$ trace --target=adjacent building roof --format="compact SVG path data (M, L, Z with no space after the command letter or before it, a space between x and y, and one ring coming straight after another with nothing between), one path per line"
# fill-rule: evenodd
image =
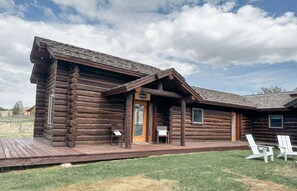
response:
M291 96L290 97L291 92L281 92L283 93L265 94L261 94L242 96L244 97L249 101L253 103L257 108L258 109L284 109L286 104L294 100L295 99L297 99Z
M212 90L206 89L205 88L193 87L196 92L200 94L200 95L203 99L205 103L222 104L228 105L232 107L244 107L252 109L256 109L256 106L251 102L244 97L236 94L229 93Z
M291 96L296 97L297 97L297 88L295 88L290 94Z
M274 109L284 109L288 108L286 107L288 103L293 103L294 100L297 99L296 97L292 97L291 95L293 91L279 93L269 94L257 94L242 96L235 94L223 92L212 90L196 87L193 87L200 95L206 102L206 103L227 104L231 106L238 106L249 107L261 110Z
M121 58L98 52L63 43L43 38L39 37L35 37L35 41L40 47L44 47L50 52L51 56L57 59L75 62L81 64L86 62L84 61L89 61L94 64L109 66L118 69L123 69L124 71L131 72L131 71L136 72L143 74L148 75L154 74L160 72L161 70L155 67L128 60Z

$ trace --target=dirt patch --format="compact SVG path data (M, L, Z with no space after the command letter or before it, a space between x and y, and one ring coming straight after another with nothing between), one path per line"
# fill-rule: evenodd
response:
M250 191L294 191L292 190L297 191L296 189L291 189L283 185L268 181L261 180L250 177L234 172L229 169L224 169L223 172L229 173L237 176L238 177L242 177L239 179L235 179L235 180L240 182L247 186L248 187Z
M286 186L275 183L269 181L265 181L252 178L241 178L243 179L239 179L238 181L246 185L249 189L249 190L254 191L286 191L293 190L286 187Z
M59 188L55 190L58 191L100 191L146 191L150 190L159 191L169 191L174 190L179 187L178 186L178 182L176 181L168 180L164 179L159 181L159 180L150 179L142 175L138 175L138 176L127 177L121 178L111 179L98 182L94 182L79 184L74 184L70 186L63 188Z
M279 175L288 177L297 176L297 172L296 167L292 166L291 167L289 166L278 166L280 167L276 167L271 171L274 173L279 174Z

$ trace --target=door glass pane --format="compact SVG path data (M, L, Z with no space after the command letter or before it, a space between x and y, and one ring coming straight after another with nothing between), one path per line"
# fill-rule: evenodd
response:
M140 104L135 104L134 113L134 136L142 136L143 134L143 128L144 112L144 105Z

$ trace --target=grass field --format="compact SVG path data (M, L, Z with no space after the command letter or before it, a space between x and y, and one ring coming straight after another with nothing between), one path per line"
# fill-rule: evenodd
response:
M20 117L0 117L0 137L32 137L33 135L33 126L34 118L32 117L26 116L22 116Z
M228 151L224 152L211 152L163 156L124 160L110 161L85 164L76 165L69 167L56 166L52 167L46 167L8 172L0 174L0 190L54 190L58 191L93 190L160 190L164 191L169 190L251 190L265 190L276 191L297 190L297 170L294 166L294 160L290 160L286 162L282 159L276 159L276 161L266 164L261 160L246 160L244 159L251 151Z

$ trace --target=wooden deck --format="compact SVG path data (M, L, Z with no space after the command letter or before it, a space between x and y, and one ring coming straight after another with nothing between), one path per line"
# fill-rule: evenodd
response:
M70 163L97 161L120 159L144 157L155 155L157 155L184 153L208 151L217 151L241 149L247 149L247 142L224 142L220 141L212 142L204 142L186 143L186 146L180 146L174 143L169 145L163 144L133 144L131 149L125 149L116 145L112 146L108 145L91 145L77 146L73 148L63 147L52 147L47 140L40 138L29 139L19 138L0 138L0 167L26 166L35 165Z

